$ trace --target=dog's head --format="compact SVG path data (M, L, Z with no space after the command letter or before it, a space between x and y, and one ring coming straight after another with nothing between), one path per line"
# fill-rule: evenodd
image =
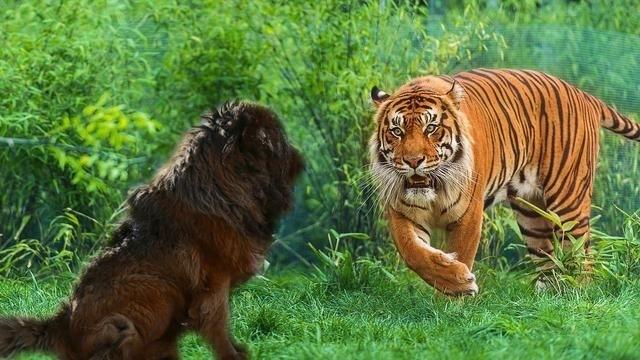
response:
M200 128L207 130L212 137L211 142L214 146L213 152L210 156L219 160L225 173L230 173L238 176L237 181L246 182L263 189L278 187L289 189L302 170L303 166L302 159L296 150L289 144L281 124L276 115L265 107L250 103L228 102L214 112L202 116L203 122ZM259 193L261 189L253 189Z
M160 191L197 213L222 218L241 232L252 235L269 235L274 231L275 223L282 214L291 208L293 184L303 169L303 163L300 155L289 143L280 122L275 114L264 106L243 102L229 102L202 117L202 123L189 132L172 158L157 175L145 192ZM132 194L133 203L142 195Z

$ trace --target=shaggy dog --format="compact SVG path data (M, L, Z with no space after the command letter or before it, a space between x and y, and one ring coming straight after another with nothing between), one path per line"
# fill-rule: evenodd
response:
M185 330L195 330L207 340L221 359L239 359L247 357L245 351L231 340L228 327L230 290L261 270L265 253L270 246L278 218L292 206L292 185L304 166L299 155L289 144L276 115L264 107L247 103L228 103L213 113L204 116L202 124L189 132L171 159L157 174L150 184L139 187L128 197L129 214L114 234L110 246L87 268L72 297L53 318L42 320L12 317L0 319L0 357L10 356L20 350L35 349L51 351L63 359L178 359L177 338Z

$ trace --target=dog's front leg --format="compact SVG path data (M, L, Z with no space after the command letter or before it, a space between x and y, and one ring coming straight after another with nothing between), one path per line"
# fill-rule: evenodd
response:
M230 314L229 303L230 283L229 278L223 281L219 281L214 284L210 284L210 288L194 297L194 302L189 311L190 317L195 320L196 330L211 344L219 359L246 359L247 356L243 348L233 343L229 331L229 322Z

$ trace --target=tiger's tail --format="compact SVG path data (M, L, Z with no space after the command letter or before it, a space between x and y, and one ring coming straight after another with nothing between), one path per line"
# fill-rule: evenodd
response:
M47 351L57 353L64 347L67 329L66 314L63 312L52 318L42 320L30 318L12 317L4 317L0 318L0 358L6 358L11 357L20 352L26 350L36 350Z
M635 122L627 117L621 114L612 107L602 103L602 111L601 126L615 133L623 136L631 140L640 141L640 124Z

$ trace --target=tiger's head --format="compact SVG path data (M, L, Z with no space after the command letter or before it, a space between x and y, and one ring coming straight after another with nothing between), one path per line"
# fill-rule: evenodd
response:
M401 87L390 95L374 86L370 93L376 108L377 131L370 140L370 152L373 174L379 185L383 202L388 203L400 199L410 204L419 205L427 205L435 199L438 191L449 184L457 184L466 173L470 151L464 151L468 144L466 133L466 122L461 119L465 116L459 109L466 93L461 85L450 78L430 77L423 77L415 79Z

